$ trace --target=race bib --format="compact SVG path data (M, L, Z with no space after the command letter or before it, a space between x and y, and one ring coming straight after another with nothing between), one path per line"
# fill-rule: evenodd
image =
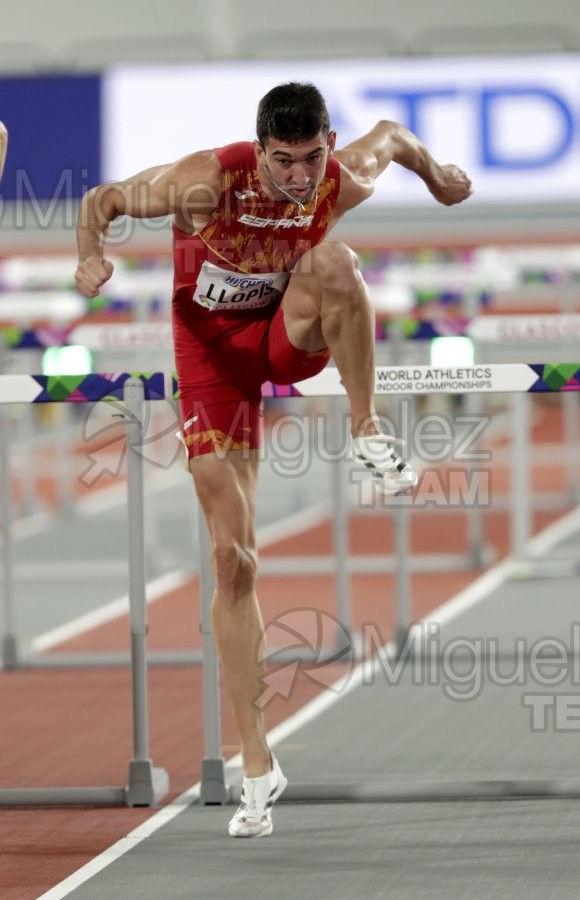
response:
M253 310L264 307L279 299L286 287L290 276L287 272L276 273L244 274L222 269L206 261L202 265L192 299L205 308L218 311L241 310Z

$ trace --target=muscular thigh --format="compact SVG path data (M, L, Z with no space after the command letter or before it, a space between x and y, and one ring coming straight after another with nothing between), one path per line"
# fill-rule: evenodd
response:
M291 342L295 347L312 352L320 350L326 345L321 325L323 302L333 302L340 304L343 298L362 286L362 279L358 266L358 261L355 253L343 243L335 241L321 244L304 254L299 260L292 273L283 303L286 331Z
M255 548L255 511L259 456L259 450L231 451L221 454L210 453L189 461L197 494L206 518L214 543L227 542L233 540L248 548Z
M314 352L324 349L325 343L320 326L320 311L322 299L322 286L317 267L317 247L301 256L294 269L285 292L282 306L286 333L293 346L306 351Z

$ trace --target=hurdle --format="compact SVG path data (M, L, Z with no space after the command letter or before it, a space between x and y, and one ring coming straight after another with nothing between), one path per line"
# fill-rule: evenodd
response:
M144 573L143 496L142 462L137 453L127 453L132 470L128 474L129 524L130 536L129 580L133 691L134 754L129 767L129 786L125 788L24 789L0 791L0 805L94 803L140 805L151 805L162 797L168 788L167 773L153 767L148 755L146 634L147 626ZM427 366L377 366L375 377L375 395L497 393L543 393L580 391L580 363L510 363L444 369ZM0 404L63 402L83 403L124 398L127 411L126 427L130 445L137 448L142 440L143 401L177 397L177 383L173 373L129 373L58 376L0 375ZM217 657L211 636L210 616L213 588L207 531L201 529L202 543L201 572L201 625L204 649L204 714L205 738L201 800L204 805L223 804L234 797L226 781L224 760L221 756ZM297 386L264 384L263 397L332 397L346 395L337 368L330 367ZM397 594L397 629L408 629L411 625L408 593L400 590ZM497 796L521 796L526 787L502 785ZM364 799L365 789L350 786L346 799ZM11 621L10 596L6 595L2 627ZM288 792L288 799L301 799L305 793L297 786ZM1 645L10 653L10 635L4 633ZM465 796L465 785L455 795L451 785L447 790L455 796ZM336 798L337 792L329 785L327 799ZM534 797L539 788L533 784Z
M124 373L120 375L68 376L57 378L46 376L0 375L0 406L7 403L76 402L88 403L97 400L122 400L127 443L127 494L129 530L129 613L130 631L133 756L129 762L128 784L120 787L89 787L0 789L0 806L106 805L151 806L161 801L169 789L169 778L165 769L154 767L149 754L148 695L147 676L147 619L143 514L143 461L138 449L143 445L144 401L175 394L176 387L171 377ZM14 628L13 594L10 583L11 568L9 536L10 496L11 487L5 453L0 453L0 464L4 573L4 602L0 611L2 619L1 647L6 668L14 667L17 661ZM0 452L2 448L4 428L0 417Z
M458 394L513 393L518 394L580 391L580 363L535 364L525 363L481 364L471 367L439 369L428 366L380 366L375 369L375 395L422 395L439 393ZM467 799L475 797L498 799L549 796L580 796L580 781L541 780L449 783L399 784L393 787L382 784L290 785L284 795L285 800L297 802L385 802L404 799ZM225 761L221 755L218 684L208 684L218 670L215 648L209 640L213 582L209 560L204 554L201 564L201 615L204 640L204 698L212 704L204 707L204 754L200 795L200 805L219 805L239 801L239 793L227 783ZM346 394L337 369L329 367L320 373L296 386L265 385L264 396L287 397L332 397ZM395 632L398 640L410 633L412 626L407 574L403 565L399 571L402 579L395 596L396 623ZM399 538L399 551L406 553L405 536ZM208 535L202 522L200 532L207 547ZM389 650L396 655L400 647L396 645Z

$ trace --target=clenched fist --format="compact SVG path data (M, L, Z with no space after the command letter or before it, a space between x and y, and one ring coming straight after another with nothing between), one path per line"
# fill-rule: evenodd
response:
M457 166L452 164L450 165L439 166L435 177L429 185L429 189L437 201L448 206L460 203L472 194L472 185L470 180L466 173Z
M101 286L110 279L114 268L112 263L108 260L97 257L88 257L79 263L75 275L75 285L78 292L87 297L94 297L98 296Z

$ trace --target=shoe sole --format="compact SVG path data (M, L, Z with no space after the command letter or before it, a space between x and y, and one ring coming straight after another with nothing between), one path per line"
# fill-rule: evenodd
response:
M237 832L228 831L229 836L233 838L249 839L254 838L262 837L271 835L273 831L273 825L271 821L269 825L261 831L254 833L249 833Z

